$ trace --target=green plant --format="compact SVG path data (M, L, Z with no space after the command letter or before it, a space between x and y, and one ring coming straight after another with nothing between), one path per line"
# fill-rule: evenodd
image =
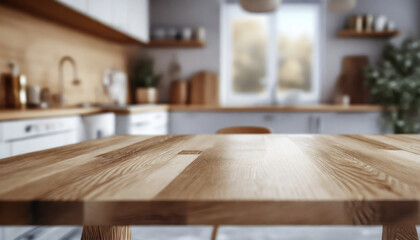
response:
M161 75L156 75L153 68L154 64L152 60L150 59L143 59L141 60L140 60L136 68L134 80L133 84L135 88L142 87L146 88L151 87L157 87L161 78Z
M406 39L399 47L390 44L385 47L382 55L383 59L381 64L375 67L373 66L366 67L364 74L372 97L373 101L384 106L384 115L388 124L392 125L395 133L418 133L420 130L420 48L420 39Z

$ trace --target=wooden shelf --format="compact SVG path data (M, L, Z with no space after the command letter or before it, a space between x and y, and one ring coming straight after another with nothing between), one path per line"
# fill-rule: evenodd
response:
M57 1L45 0L38 0L34 1L30 0L0 0L0 4L25 12L29 14L49 20L95 36L115 42L126 44L145 44L137 39L108 25L102 23L84 14L62 4Z
M195 40L186 41L182 40L151 40L147 45L148 47L161 48L201 48L205 46L205 43L201 41Z
M338 37L343 38L386 38L396 36L400 34L400 31L398 30L393 31L375 32L374 31L370 32L358 32L354 30L343 30L338 33Z

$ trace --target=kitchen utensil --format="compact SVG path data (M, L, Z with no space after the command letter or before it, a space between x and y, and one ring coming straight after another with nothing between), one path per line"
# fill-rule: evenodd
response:
M342 72L339 79L338 87L342 95L348 95L351 100L351 104L365 104L369 102L369 93L364 81L363 71L365 67L369 65L369 58L366 56L347 56L343 59L342 66Z
M207 71L203 71L194 75L191 80L190 84L189 97L190 97L189 102L190 104L199 105L219 105L219 82L218 75Z
M364 30L368 32L371 32L373 29L373 25L374 19L372 15L365 15L364 18Z
M43 106L47 106L47 107L51 105L52 103L52 98L51 93L49 89L50 88L42 88L40 96L41 100L41 107Z
M396 26L395 22L391 21L388 21L386 25L386 30L388 31L392 31L396 30Z
M167 30L167 34L166 35L167 39L172 40L176 40L178 34L178 30L175 28L171 28Z
M40 106L41 102L41 87L37 85L33 85L31 86L27 86L27 103L29 107L34 107L36 108Z
M205 41L206 33L204 28L203 27L199 27L195 29L194 33L194 37L195 39L203 42Z
M155 40L164 40L166 36L166 33L164 29L160 28L155 28L152 33L152 38Z
M188 83L185 81L175 81L171 83L171 104L176 104L183 105L187 103L188 97Z
M363 16L361 15L357 15L355 19L355 28L356 32L362 32L363 30Z
M111 69L107 69L109 70L105 70L104 76L104 80L103 81L106 88L108 94L113 104L121 105L125 105L127 102L127 75L123 71Z
M384 15L380 15L376 18L375 22L375 26L374 27L376 32L383 32L385 29L387 21L387 19Z
M187 41L192 39L192 29L187 27L185 28L183 28L182 31L182 40L186 40Z

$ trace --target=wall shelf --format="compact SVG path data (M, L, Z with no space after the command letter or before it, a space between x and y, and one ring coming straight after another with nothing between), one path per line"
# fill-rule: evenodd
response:
M396 36L400 34L400 31L398 30L393 31L375 32L374 31L370 32L358 32L354 30L342 30L338 33L338 37L341 38L387 38Z
M196 40L191 40L187 41L183 40L151 40L147 45L147 47L158 48L201 48L205 46L205 42Z

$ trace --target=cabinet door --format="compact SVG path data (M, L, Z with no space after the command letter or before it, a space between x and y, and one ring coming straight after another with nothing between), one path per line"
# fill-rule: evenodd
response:
M12 156L14 156L31 152L44 150L47 149L64 146L66 145L73 144L78 142L77 135L77 131L69 131L52 135L42 136L30 139L17 140L10 142Z
M113 14L112 25L118 29L123 31L127 33L130 33L128 16L129 10L131 6L128 5L129 1L127 0L119 0L113 2Z
M171 134L213 134L222 128L237 126L257 126L268 127L275 133L289 133L291 134L306 133L310 132L309 120L310 114L300 113L274 113L252 112L245 113L243 112L174 112L170 113L169 129Z
M56 0L59 2L76 10L83 13L87 13L88 6L86 5L88 4L87 1L89 0Z
M87 12L91 17L96 19L101 22L110 25L112 25L113 19L113 12L114 4L113 0L87 0ZM119 1L114 1L117 2Z
M327 114L324 114L321 119L321 126L320 131L324 134L379 134L383 133L381 121L381 113L331 113Z
M128 32L133 36L142 41L147 42L149 41L149 0L126 0L128 4Z

